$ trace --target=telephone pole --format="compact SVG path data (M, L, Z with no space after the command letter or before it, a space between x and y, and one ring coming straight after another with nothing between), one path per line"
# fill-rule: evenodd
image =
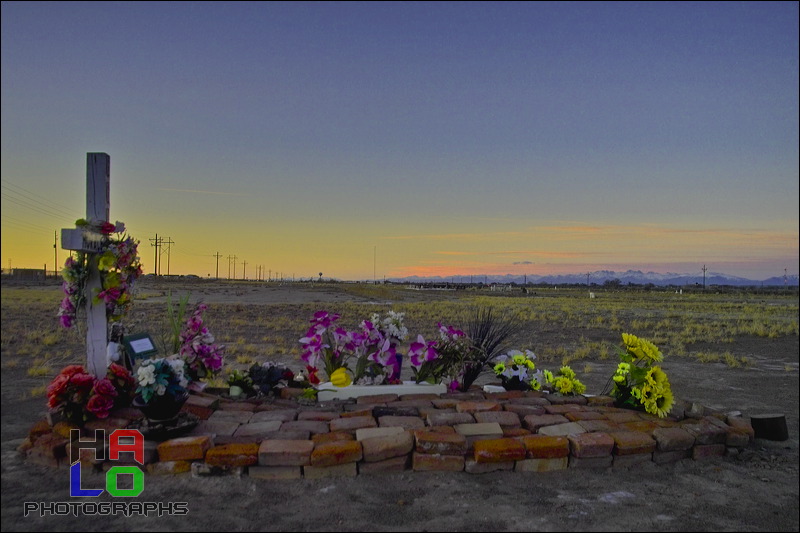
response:
M246 280L246 267L247 261L245 260L244 259L242 263L243 265L243 279Z
M57 242L58 238L57 237L57 231L54 231L54 246L53 244L54 250L54 265L55 277L58 277L58 263ZM46 276L46 271L45 274Z
M703 273L703 288L705 291L706 285L706 273L707 269L705 263L702 269Z
M217 279L219 278L218 271L219 257L220 259L221 255L219 252L216 252L216 254L211 255L216 258L216 269L215 278Z
M155 238L150 239L151 245L155 248L154 263L154 275L158 276L160 272L160 267L159 269L160 261L160 256L159 249L161 246L163 239L164 238L160 239L156 233Z
M166 250L168 258L167 273L168 277L170 274L170 268L171 244L174 244L174 241L171 240L171 237L168 237L167 240L162 240L162 242L167 244L167 250Z

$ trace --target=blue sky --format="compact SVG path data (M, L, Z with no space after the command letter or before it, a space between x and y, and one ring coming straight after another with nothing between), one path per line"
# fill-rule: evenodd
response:
M157 234L172 239L171 273L215 274L214 253L234 257L252 278L256 268L305 277L323 273L348 280L407 275L540 274L635 268L663 272L696 272L703 268L759 279L798 271L798 4L792 2L628 3L221 3L3 2L2 7L2 266L35 267L53 263L53 233L84 214L85 153L108 152L112 163L111 213L140 241L146 271L152 271L151 239Z

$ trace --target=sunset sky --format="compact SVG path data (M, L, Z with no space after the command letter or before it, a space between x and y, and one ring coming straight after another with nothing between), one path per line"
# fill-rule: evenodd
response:
M2 268L54 268L54 234L85 215L86 153L103 151L111 156L111 219L123 221L139 245L146 272L153 272L155 235L172 240L169 273L213 275L228 276L234 255L237 276L331 277L350 280L408 276L581 273L600 269L695 273L703 269L756 279L798 273L799 210L798 115L798 2L620 3L371 3L2 2ZM67 255L58 242L59 267ZM167 272L167 254L162 255L161 272Z

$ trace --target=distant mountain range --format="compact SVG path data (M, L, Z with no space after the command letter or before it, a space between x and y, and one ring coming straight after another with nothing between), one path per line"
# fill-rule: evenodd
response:
M387 278L387 281L415 283L490 283L507 284L539 284L543 283L557 285L587 284L587 273L579 274L545 275L493 275L433 277L423 277L413 276L401 278ZM601 270L588 273L588 283L600 285L617 280L623 285L632 284L643 285L652 284L658 286L681 286L700 285L704 283L703 275L691 274L644 272L637 270L630 270L623 272ZM798 286L798 275L788 276L785 281L783 276L772 277L765 280L755 280L719 273L707 272L705 276L705 285L750 286L784 286Z

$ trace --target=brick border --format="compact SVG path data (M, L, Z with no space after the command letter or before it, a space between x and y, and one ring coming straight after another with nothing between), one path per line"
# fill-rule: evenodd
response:
M443 471L475 474L496 471L539 472L576 468L628 468L651 462L659 465L687 459L704 460L736 453L754 442L754 432L749 419L737 412L727 415L695 403L678 400L667 418L661 419L642 412L614 407L610 396L568 397L532 392L486 393L479 390L464 393L376 396L303 405L289 397L232 402L207 394L193 394L183 409L200 418L202 422L187 435L161 442L145 441L145 470L152 475L190 473L194 476L231 475L267 479L288 479L370 475L408 471ZM34 424L19 450L29 462L55 467L69 467L74 427L49 417ZM138 409L126 408L115 411L109 418L88 423L80 430L84 441L93 438L95 428L111 432L142 418ZM107 460L108 454L85 448L75 455L82 467L100 471L123 463ZM120 458L128 464L134 464L131 458Z

